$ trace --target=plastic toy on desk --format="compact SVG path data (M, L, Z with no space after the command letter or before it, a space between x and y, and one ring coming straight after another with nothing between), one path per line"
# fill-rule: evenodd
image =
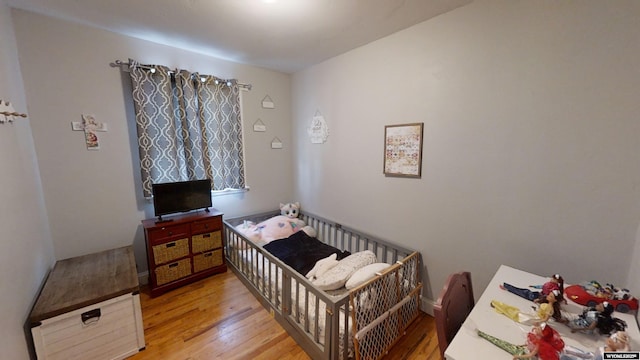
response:
M626 313L632 310L638 310L638 299L630 295L626 289L618 289L609 284L605 288L595 281L591 281L576 285L572 285L565 288L565 294L567 298L579 304L591 307L603 302L607 301L614 306L615 310L621 312Z

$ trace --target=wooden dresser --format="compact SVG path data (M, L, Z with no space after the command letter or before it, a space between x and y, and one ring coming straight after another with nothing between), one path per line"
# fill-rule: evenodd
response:
M66 359L83 358L95 360L104 359L123 359L145 348L144 332L140 302L138 278L132 245L120 248L58 261L49 275L34 305L29 317L37 359Z
M227 268L224 256L224 243L222 218L223 214L212 208L209 212L203 211L170 217L158 222L157 218L142 220L145 233L149 274L149 285L151 292L151 296L156 296L170 290L201 279L216 273L225 272Z

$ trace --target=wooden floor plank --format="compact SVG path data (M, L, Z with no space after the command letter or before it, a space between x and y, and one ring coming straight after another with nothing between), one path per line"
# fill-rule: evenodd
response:
M129 358L133 360L161 359L165 360L178 359L190 360L233 359L252 359L269 360L274 359L309 360L310 358L272 317L269 313L232 272L228 271L168 292L155 298L151 298L148 289L143 287L141 293L141 304L145 331L146 349ZM440 360L434 318L421 312L419 317L411 324L406 333L384 359L407 359Z

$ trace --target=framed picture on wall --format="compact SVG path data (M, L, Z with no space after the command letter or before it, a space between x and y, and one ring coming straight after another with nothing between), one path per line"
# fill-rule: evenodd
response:
M421 178L422 151L423 123L410 123L412 124L390 125L385 126L384 143L384 156L383 171L385 176Z

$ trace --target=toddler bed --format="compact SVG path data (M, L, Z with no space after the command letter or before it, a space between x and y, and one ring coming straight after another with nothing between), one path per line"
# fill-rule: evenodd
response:
M339 224L308 213L300 213L300 219L315 229L320 241L342 251L354 254L372 253L378 262L392 264L371 279L350 289L322 290L294 268L299 268L298 264L288 265L259 244L248 239L237 227L247 221L257 223L275 216L280 212L272 212L224 220L224 230L226 239L225 250L228 265L241 280L306 352L314 359L377 359L385 355L402 335L407 327L418 315L421 291L419 253L385 242Z

